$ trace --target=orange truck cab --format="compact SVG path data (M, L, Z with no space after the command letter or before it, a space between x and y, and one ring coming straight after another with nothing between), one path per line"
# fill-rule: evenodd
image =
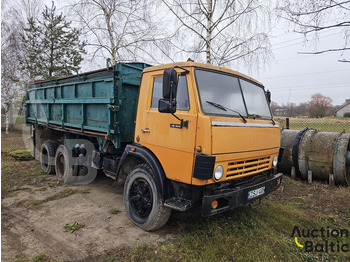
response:
M232 209L261 198L277 189L281 183L282 174L276 174L276 169L280 147L280 126L273 120L269 106L269 92L265 91L262 84L251 78L235 71L220 67L192 62L184 62L144 68L140 89L135 128L134 144L126 146L120 162L126 162L126 158L137 155L149 164L151 174L155 179L156 190L160 198L159 204L164 208L185 211L197 204L202 205L202 216L208 216ZM130 220L143 228L142 219L138 219L131 206L126 205ZM150 184L146 180L139 183ZM124 169L122 164L119 168Z

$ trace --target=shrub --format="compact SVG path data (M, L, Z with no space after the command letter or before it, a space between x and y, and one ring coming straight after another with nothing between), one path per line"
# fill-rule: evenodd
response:
M16 150L11 152L8 154L17 160L24 161L28 160L32 160L33 158L32 153L31 155L31 151L27 150Z

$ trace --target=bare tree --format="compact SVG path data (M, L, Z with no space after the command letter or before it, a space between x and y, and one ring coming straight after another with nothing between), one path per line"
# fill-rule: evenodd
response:
M36 17L40 10L41 0L27 0L9 1L5 0L1 3L2 15L1 28L1 70L2 74L1 79L1 89L2 101L1 105L4 110L5 116L5 122L6 134L13 128L13 121L11 113L15 110L23 108L24 100L25 83L28 79L28 76L21 69L19 58L26 55L21 42L21 35L26 18L32 17ZM13 108L17 106L19 108Z
M332 102L333 102L331 98L323 95L319 93L315 93L315 94L311 96L311 101L309 101L308 113L310 117L323 117L332 113L331 110L333 108L332 106Z
M322 31L329 29L342 29L343 43L339 46L332 48L307 53L310 54L319 54L329 52L343 52L350 49L349 43L350 31L350 1L348 0L339 1L329 0L313 0L307 1L287 0L282 2L284 5L279 6L280 16L294 24L296 32L306 35L313 33L317 34ZM342 62L350 62L349 60L339 60Z
M43 7L42 2L42 0L19 0L19 2L17 2L16 6L22 14L22 17L24 17L23 21L26 22L26 19L31 18L35 20L38 19Z
M33 31L31 32L27 31L27 37L33 40L24 45L25 32L25 28L28 23L36 26L40 14L42 10L42 4L41 0L19 0L18 2L14 2L13 7L17 9L22 19L19 19L21 26L21 31L20 31L22 43L22 49L25 51L20 55L19 60L22 61L32 57L32 60L35 60L37 56L34 51L35 50L35 46L39 36ZM27 76L29 81L34 81L35 77L35 73L36 69L33 62L29 70L22 70L24 77Z
M272 55L270 48L268 32L270 21L270 13L268 7L263 5L261 1L253 0L231 0L227 1L213 0L189 0L185 1L179 0L170 1L166 0L162 0L175 17L179 24L178 30L181 42L177 47L182 51L190 52L196 59L203 60L210 64L215 64L220 66L225 65L238 60L250 66L254 63L254 66L259 67L259 62L263 62ZM188 46L189 43L195 43Z
M113 65L118 61L136 61L141 55L146 56L156 60L153 53L147 46L158 39L156 35L156 28L152 21L147 1L139 0L130 1L128 0L121 1L113 0L78 0L70 4L75 15L78 17L87 39L87 45L92 47L93 51L91 59L93 60L96 56L101 55L105 58L110 58Z
M20 25L15 18L19 15L15 8L13 10L7 1L2 1L1 9L2 7L1 36L1 97L2 95L1 105L4 110L5 116L5 121L6 135L13 127L13 122L11 113L14 100L18 97L20 90L19 82L20 80L19 64L17 59L21 49L20 42L20 37L19 33L20 29Z

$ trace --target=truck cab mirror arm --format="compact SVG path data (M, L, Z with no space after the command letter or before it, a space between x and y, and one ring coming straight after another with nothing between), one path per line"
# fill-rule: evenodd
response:
M184 128L182 127L188 128L188 125L189 121L187 120L181 119L178 117L173 113L171 113L176 119L180 121L180 128Z
M174 101L170 102L169 100L165 99L160 99L158 103L158 111L161 113L171 113L176 119L180 121L180 125L175 125L171 124L171 126L179 126L177 127L182 128L184 127L188 128L188 120L185 120L181 119L174 114L176 111L176 101Z

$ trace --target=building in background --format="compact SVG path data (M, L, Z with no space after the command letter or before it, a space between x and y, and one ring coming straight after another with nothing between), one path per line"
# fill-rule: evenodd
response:
M338 117L350 117L350 99L346 99L344 104L335 111L335 116Z

